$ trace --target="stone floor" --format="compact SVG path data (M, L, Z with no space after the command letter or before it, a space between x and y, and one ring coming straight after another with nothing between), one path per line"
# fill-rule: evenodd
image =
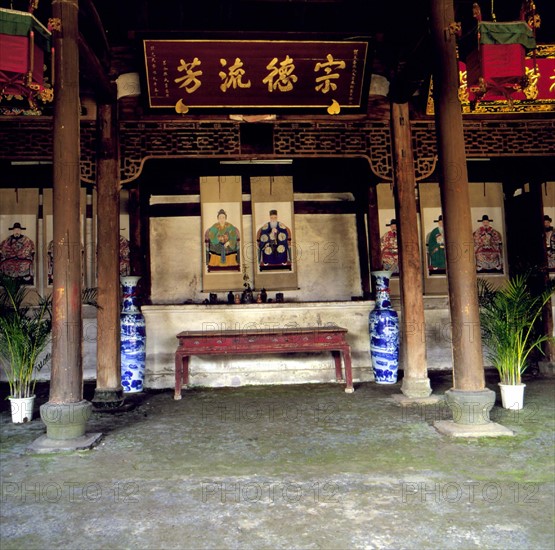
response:
M189 390L181 401L173 401L171 390L128 396L125 401L136 406L128 413L94 413L87 431L104 433L100 444L90 451L42 455L27 454L27 446L45 432L40 418L23 425L12 425L6 400L1 402L1 507L0 540L2 549L247 549L470 549L477 548L552 550L555 546L555 380L540 375L526 379L526 408L516 412L506 411L496 404L491 419L514 430L514 437L486 438L452 438L438 433L432 423L451 418L443 404L402 408L391 397L401 386L380 386L370 382L358 385L354 394L344 394L343 387L334 384ZM434 394L442 395L451 385L450 373L430 373ZM48 399L46 386L38 388L37 407ZM498 392L496 374L488 375L488 386ZM90 400L94 387L86 384L84 396Z

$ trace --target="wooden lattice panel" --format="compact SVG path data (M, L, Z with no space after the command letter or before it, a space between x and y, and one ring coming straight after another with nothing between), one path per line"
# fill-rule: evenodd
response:
M178 157L234 156L240 155L239 124L231 122L121 122L120 127L120 153L122 161L122 182L134 180L140 173L142 163L145 158Z
M96 182L96 153L97 145L96 124L92 122L81 123L80 144L80 164L81 180L92 185Z
M465 145L466 155L474 157L533 156L552 156L555 149L555 121L516 121L465 121L464 126ZM411 124L415 150L418 155L429 156L437 154L437 148L434 124L418 121Z
M4 159L15 160L34 160L38 161L43 160L52 161L52 154L53 136L52 131L53 127L51 118L24 118L15 118L0 119L0 157Z
M555 149L555 121L508 121L504 122L500 121L493 122L487 121L466 123L464 127L466 151L467 155L474 157L482 156L486 157L515 156L553 156Z
M377 177L384 179L389 179L391 171L391 146L389 128L388 123L321 123L301 122L287 123L281 122L274 125L274 153L281 156L335 156L339 155L352 156L369 156L372 170Z
M123 183L139 177L145 158L182 157L203 158L215 156L232 158L241 155L241 141L240 124L234 121L166 121L120 122L121 178ZM275 122L273 128L273 155L278 158L289 156L368 156L373 173L381 180L390 181L392 176L391 138L389 124L381 121L343 122L339 121ZM470 157L499 157L552 156L555 149L555 120L464 120L466 154ZM0 159L30 161L52 160L53 130L52 118L42 117L32 118L0 117ZM431 177L436 165L437 151L435 124L431 120L411 121L416 178L420 180ZM96 175L96 159L97 141L95 121L84 121L81 125L81 180L94 185Z
M416 180L419 181L430 177L434 171L437 163L437 149L435 127L434 122L411 122L411 129Z

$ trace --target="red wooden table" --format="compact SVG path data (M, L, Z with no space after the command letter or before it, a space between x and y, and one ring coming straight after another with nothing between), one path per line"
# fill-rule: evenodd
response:
M347 329L335 326L329 327L281 328L264 330L185 331L178 334L178 346L175 356L175 392L174 399L181 399L182 386L189 384L189 356L212 355L290 353L295 352L314 352L331 351L335 361L335 370L337 382L346 382L345 392L350 393L354 391L352 379L352 373L350 347L346 339ZM343 378L341 359L341 353L343 356L345 376Z

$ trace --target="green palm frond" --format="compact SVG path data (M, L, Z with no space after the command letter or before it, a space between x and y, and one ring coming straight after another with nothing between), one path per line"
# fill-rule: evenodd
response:
M93 306L98 309L101 309L97 301L98 295L98 289L95 287L90 287L82 289L82 293L81 298L82 304L89 305Z
M539 333L537 326L544 307L552 297L555 286L550 280L541 292L535 293L529 288L530 273L513 276L501 289L494 289L489 282L481 279L478 283L478 291L480 310L480 318L486 358L498 369L502 383L517 384L521 382L521 376L527 368L530 355L534 350L542 351L542 343L553 339L551 336Z
M27 297L31 290L16 279L0 275L0 356L4 361L5 370L12 397L29 397L34 393L35 379L35 372L41 368L47 359L39 360L39 356L43 353L51 337L52 321L51 312L48 301L39 296L38 306L34 307L24 305Z
M50 360L50 354L43 354L51 339L52 321L52 296L43 297L17 279L0 275L0 354L10 389L10 397L30 397L34 392L36 373ZM97 288L84 288L82 292L82 303L100 308L97 302ZM33 306L29 305L33 300L29 299L32 293L36 293Z

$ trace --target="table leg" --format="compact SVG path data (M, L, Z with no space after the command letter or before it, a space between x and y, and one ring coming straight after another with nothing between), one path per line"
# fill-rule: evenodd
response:
M183 356L183 383L187 388L189 384L189 357L190 356L187 355Z
M342 373L341 356L341 354L339 350L333 350L332 353L335 363L335 373L337 382L343 382L344 380Z
M183 356L178 352L176 352L175 357L175 382L174 399L179 401L182 397L181 392L182 388L183 374Z
M354 391L352 375L352 368L351 359L350 346L346 346L343 350L343 357L345 365L345 372L346 384L345 393L353 393Z

